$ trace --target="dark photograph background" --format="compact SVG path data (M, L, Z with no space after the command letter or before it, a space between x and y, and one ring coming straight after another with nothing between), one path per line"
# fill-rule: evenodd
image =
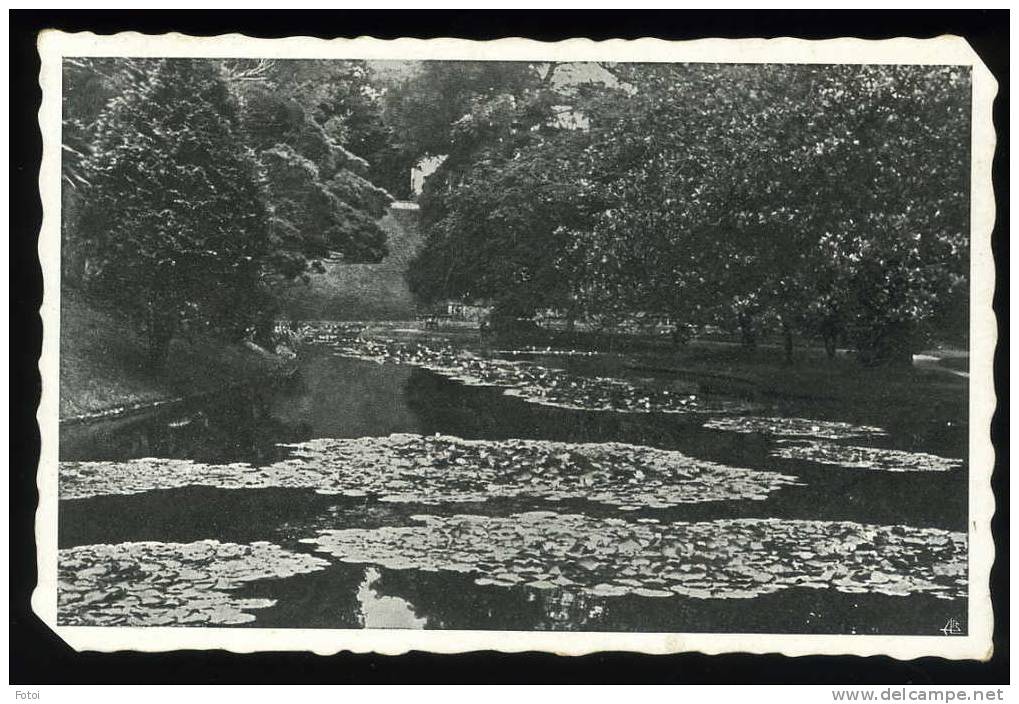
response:
M950 663L929 658L905 663L885 658L798 658L738 655L713 657L691 654L664 657L606 654L570 659L541 654L439 656L415 653L399 658L344 654L325 659L303 654L263 654L244 656L222 653L115 654L73 653L32 614L28 603L35 580L35 547L32 537L35 500L34 469L38 454L38 432L34 420L39 388L37 365L41 330L37 310L41 297L41 279L34 253L41 211L36 186L41 145L35 121L39 100L35 33L45 27L106 33L130 30L152 33L175 31L204 35L238 32L263 37L298 35L336 36L421 37L453 36L481 40L515 35L541 40L653 36L675 40L714 36L792 36L815 39L843 36L882 38L898 36L929 37L949 33L966 37L999 80L999 93L994 109L999 143L995 164L995 186L999 208L994 244L999 273L995 307L1000 317L1007 298L1007 243L1001 234L1007 231L1007 175L1004 168L1008 151L1007 13L986 11L965 13L574 13L560 12L538 13L261 13L256 23L225 13L77 13L12 12L12 142L17 146L11 162L12 201L30 206L12 212L11 289L14 339L19 342L11 361L15 387L12 400L11 547L11 683L156 682L391 682L395 681L550 682L613 681L703 682L986 683L1007 681L1008 637L1007 568L1007 479L997 467L994 484L999 501L994 523L999 558L991 579L996 608L995 657L988 663ZM1007 456L1007 398L1002 391L994 428L994 441L1001 457ZM1006 389L1007 325L999 329L997 384Z

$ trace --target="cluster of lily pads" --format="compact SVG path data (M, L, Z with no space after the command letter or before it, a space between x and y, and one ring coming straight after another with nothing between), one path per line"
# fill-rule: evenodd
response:
M373 564L395 570L449 571L475 575L476 585L571 591L601 597L625 596L710 598L715 599L747 598L795 587L830 589L847 593L877 593L900 596L923 593L950 600L966 596L966 535L932 528L863 525L858 523L767 519L743 519L690 523L659 523L656 519L627 520L548 512L530 512L501 518L473 515L412 517L419 525L326 531L309 540L318 550L345 562Z
M575 357L594 357L603 354L598 351L556 348L548 347L527 346L517 349L500 349L493 353L506 356L552 356Z
M743 416L724 416L710 419L703 424L705 428L745 434L758 434L782 437L805 437L829 440L836 440L856 438L869 438L886 436L887 432L879 427L864 425L856 425L844 422L785 417Z
M245 545L205 540L191 543L142 542L90 545L60 550L58 560L58 620L62 625L123 626L235 625L255 621L255 616L248 611L273 606L273 599L239 598L229 592L247 582L263 579L276 579L319 570L328 565L328 561L315 556L287 551L272 543L260 542Z
M642 385L629 380L609 377L587 377L527 362L480 357L468 351L448 346L436 348L416 343L411 344L385 339L371 339L358 336L334 344L335 354L345 357L376 362L418 366L469 386L492 386L506 389L506 393L531 403L574 410L632 413L698 413L745 412L755 407L751 403L734 399L708 399L701 396Z
M212 465L172 459L141 459L119 462L61 462L60 490L63 500L110 494L128 494L193 485L230 489L271 487L312 489L321 493L354 496L374 495L384 501L410 503L482 502L494 498L523 497L554 501L580 498L629 510L724 500L762 500L781 487L798 484L794 477L773 472L741 468L691 458L679 452L621 443L571 443L536 440L470 440L438 435L395 434L385 437L316 440L285 446L291 450L291 457L268 465L254 466L243 463Z
M367 324L360 322L336 321L327 322L311 322L300 325L296 331L300 338L306 342L317 344L330 344L344 341L354 338L365 330Z
M941 472L957 469L963 465L963 460L943 457L927 453L859 446L852 446L813 440L803 440L799 441L781 440L771 452L772 456L785 459L809 461L820 464L838 466L846 468L875 470L893 472Z

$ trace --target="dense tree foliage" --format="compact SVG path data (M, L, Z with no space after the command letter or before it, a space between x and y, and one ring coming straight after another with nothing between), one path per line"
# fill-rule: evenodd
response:
M350 262L377 261L385 254L384 234L375 222L393 198L360 175L368 171L366 162L339 145L326 127L343 134L342 115L331 117L324 125L311 117L313 110L303 107L314 104L322 84L308 80L295 82L291 70L278 70L264 82L242 83L235 89L242 103L242 131L264 165L268 184L269 205L281 249L291 255L290 260L325 257L330 251L340 252Z
M576 305L574 286L580 261L571 231L566 226L578 227L592 218L583 183L575 179L573 158L586 141L585 135L551 139L536 133L527 133L506 157L492 150L468 171L446 198L433 192L431 208L446 212L431 223L428 244L410 273L412 289L428 300L450 296L494 302L499 314L511 317L532 315L536 309L553 308L572 309Z
M387 251L378 223L395 194L408 197L410 167L423 157L441 157L419 200L426 243L407 275L412 289L424 303L453 298L491 303L497 319L516 320L552 308L567 318L605 324L636 315L665 316L688 327L721 326L752 346L761 334L779 334L791 355L794 337L815 336L833 354L838 343L855 346L864 362L906 361L936 326L965 334L968 248L969 73L959 67L842 65L578 64L425 61L393 67L356 61L68 59L64 70L64 273L67 281L130 299L151 336L154 360L179 321L197 322L238 335L269 326L279 292L328 257L353 262L378 261Z
M65 281L107 296L133 313L148 336L152 364L159 363L173 334L182 323L210 328L235 338L251 334L266 342L281 291L328 255L352 262L377 261L386 254L385 235L377 223L393 198L368 179L371 165L344 145L361 148L372 140L380 150L386 137L373 136L380 121L367 117L381 108L366 81L365 66L358 62L298 62L243 60L68 59L64 68L63 255Z
M494 304L496 317L507 320L529 316L539 309L556 308L578 315L580 302L576 288L582 259L574 233L592 225L592 217L599 207L599 196L579 169L591 144L592 133L563 127L561 113L571 111L553 82L556 65L428 63L416 92L426 85L425 93L404 98L428 111L429 127L413 152L423 155L442 155L446 159L427 181L421 198L422 222L428 233L427 244L410 272L410 285L419 297L428 301L449 297L480 299Z
M428 155L445 155L471 147L470 140L485 136L480 130L462 130L473 110L484 110L504 102L510 97L519 98L534 90L538 81L530 64L510 62L429 61L386 93L387 120L399 127L399 144L413 160Z
M82 217L82 235L91 256L93 285L127 306L142 322L148 334L151 361L158 364L182 316L195 316L240 336L255 314L262 264L270 249L265 208L258 179L259 164L238 138L236 104L214 66L202 62L165 61L155 66L146 80L128 86L99 117L91 155L83 165L89 196Z
M793 333L819 336L832 354L839 338L857 347L865 361L904 360L923 341L931 323L965 307L968 216L969 74L953 67L633 64L605 66L618 84L566 92L542 78L555 67L528 66L530 81L506 82L515 92L476 89L465 99L463 76L449 75L450 109L433 115L449 121L443 142L429 147L452 155L426 189L428 244L411 279L424 299L469 296L488 299L520 316L548 305L601 318L656 312L690 325L719 325L736 330L752 345L761 331L780 331L791 355ZM583 114L586 128L564 129L554 114L564 104Z
M963 288L968 221L968 75L950 68L834 66L664 66L645 69L632 77L637 88L630 111L602 141L609 146L605 167L629 164L608 187L617 200L593 231L595 256L621 261L616 291L638 308L662 303L668 312L695 323L736 322L748 340L769 317L788 335L797 328L820 333L832 346L835 336L847 336L868 359L901 358L919 342L924 322Z

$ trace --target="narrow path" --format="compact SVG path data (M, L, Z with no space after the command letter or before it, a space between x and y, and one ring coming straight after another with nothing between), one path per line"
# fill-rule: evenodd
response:
M968 379L970 376L969 372L952 369L941 364L942 358L934 355L922 354L913 354L913 363L914 367L922 369L927 369Z

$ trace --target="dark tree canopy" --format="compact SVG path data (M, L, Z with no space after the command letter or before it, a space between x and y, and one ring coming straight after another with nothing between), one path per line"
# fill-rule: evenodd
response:
M463 92L471 85L462 72L432 66L429 81L458 97L432 116L450 124L429 130L439 140L427 148L451 155L426 186L424 221L430 238L411 281L423 298L474 297L511 302L521 316L548 305L596 316L659 313L693 325L715 324L738 329L750 343L763 328L821 336L832 349L836 338L853 343L869 361L899 358L922 342L931 322L964 307L968 218L969 73L954 67L661 64L604 65L616 85L581 84L567 91L541 79L542 67L522 65L521 79L503 84L516 90ZM583 114L586 127L568 131L553 117L564 105ZM566 207L545 207L550 193L559 196Z
M110 104L99 119L93 149L85 165L88 194L81 233L91 257L94 285L134 309L148 331L153 362L158 360L181 317L194 314L234 334L242 333L255 314L251 293L259 290L265 260L270 251L266 212L259 179L259 164L239 139L236 104L215 66L207 62L175 60L157 63L146 80L127 86Z
M360 61L67 59L64 75L64 256L66 280L101 291L130 290L151 331L189 318L237 334L271 321L280 292L328 257L353 262L378 262L388 251L378 221L392 201L391 191L408 198L410 168L422 157L442 157L419 199L426 242L407 277L423 304L450 298L487 302L510 319L553 308L571 320L610 321L636 315L662 315L688 326L722 326L752 345L760 333L780 332L791 351L792 335L819 337L832 354L837 342L854 346L866 362L901 360L926 341L935 326L965 335L967 291L970 75L956 66L589 64L423 61L392 66ZM150 314L158 300L167 308L158 326Z
M385 235L377 223L393 198L369 180L370 163L344 145L362 145L372 112L381 109L367 82L364 62L299 62L248 60L67 59L64 69L64 274L69 284L83 286L131 307L148 334L155 364L180 322L210 327L234 337L270 329L280 294L295 279L318 267L318 258L340 255L349 262L378 261L386 254Z

